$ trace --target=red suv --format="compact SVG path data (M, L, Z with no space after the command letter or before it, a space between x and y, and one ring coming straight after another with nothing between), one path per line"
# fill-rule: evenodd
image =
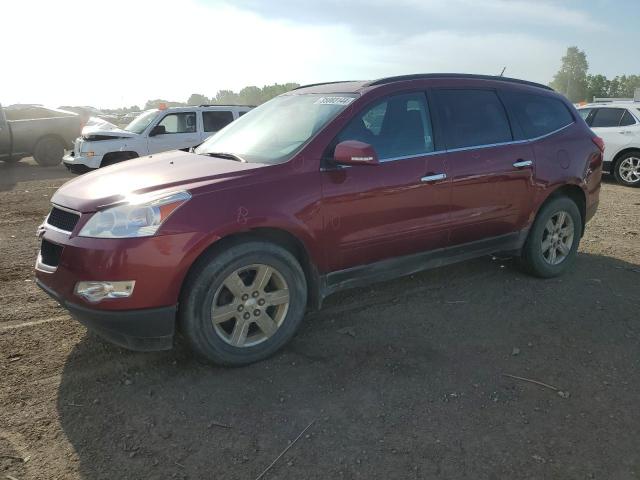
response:
M293 335L308 308L317 309L331 292L501 251L516 256L531 274L549 278L563 273L574 260L585 225L597 210L603 146L568 101L545 86L515 79L455 74L424 74L361 82L337 82L305 86L280 96L245 114L192 152L172 151L105 168L68 182L52 196L53 208L38 232L43 239L36 267L37 283L83 323L119 345L140 350L171 349L177 329L197 354L218 364L239 365L262 359L281 348Z

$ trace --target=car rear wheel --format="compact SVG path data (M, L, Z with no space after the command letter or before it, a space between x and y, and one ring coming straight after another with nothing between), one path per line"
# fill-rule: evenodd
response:
M614 175L617 181L622 184L628 186L640 186L640 153L629 153L622 156L616 163L614 171Z
M45 167L58 165L62 160L64 153L64 145L62 141L55 137L44 137L38 141L34 149L33 156L37 163L41 166L45 166Z
M582 219L577 206L574 201L566 197L558 197L549 201L543 206L538 214L530 231L522 253L521 263L528 273L543 278L550 278L560 275L566 271L575 259L582 231Z
M194 351L202 358L213 363L234 366L247 364L264 359L282 347L294 334L302 320L306 306L307 294L306 279L298 262L287 250L267 242L251 241L233 246L221 253L208 255L199 260L184 285L180 304L179 319L181 331Z

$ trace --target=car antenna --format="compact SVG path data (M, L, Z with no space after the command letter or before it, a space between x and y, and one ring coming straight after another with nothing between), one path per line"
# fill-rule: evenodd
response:
M506 66L504 66L499 76L500 77L502 77L506 69Z

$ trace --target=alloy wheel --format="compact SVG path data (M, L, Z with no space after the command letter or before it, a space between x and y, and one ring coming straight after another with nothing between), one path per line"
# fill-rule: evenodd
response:
M640 180L640 158L636 157L628 157L621 161L618 167L618 171L619 175L625 182L632 183L638 183Z
M542 254L545 261L551 265L557 265L563 262L570 254L574 239L574 223L570 214L564 211L559 211L552 215L546 224L543 233L541 247Z
M286 316L289 307L290 299L288 286L281 273L272 266L261 264L253 264L236 270L228 276L217 290L214 297L212 306L211 317L216 334L224 341L230 345L241 348L249 347L262 343L275 334Z

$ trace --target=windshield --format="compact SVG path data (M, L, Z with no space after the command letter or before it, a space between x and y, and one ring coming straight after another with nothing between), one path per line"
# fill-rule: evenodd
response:
M124 130L132 133L141 134L151 123L157 115L158 110L153 110L145 111L138 116L124 128Z
M248 162L263 163L278 163L286 161L316 133L356 98L355 96L341 94L335 95L303 94L301 95L285 95L277 97L250 111L220 131L195 150L196 154L208 154L223 153L232 154Z

